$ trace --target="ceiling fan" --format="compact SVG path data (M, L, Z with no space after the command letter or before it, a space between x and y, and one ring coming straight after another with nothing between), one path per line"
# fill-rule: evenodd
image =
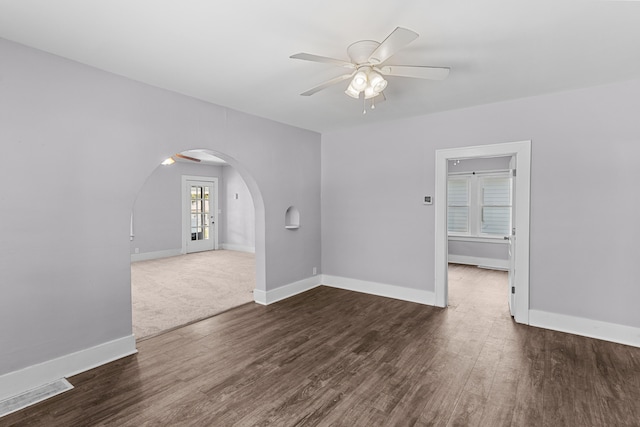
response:
M358 100L362 92L364 100L372 99L371 108L375 108L375 100L381 101L386 99L383 92L387 85L387 80L382 76L418 78L422 79L439 80L445 79L449 75L450 67L444 67L384 64L387 60L397 52L420 36L413 31L402 27L398 27L381 43L370 40L364 40L353 43L346 49L351 62L338 59L305 53L298 53L290 56L290 58L337 65L352 70L347 73L327 81L302 93L301 96L309 96L338 83L351 79L350 83L344 93ZM362 113L366 113L366 108Z
M176 162L174 158L178 158L195 162L200 163L201 161L200 159L182 154L181 153L177 153L172 156L164 160L161 164L164 165L170 165Z
M173 164L177 161L182 160L199 163L201 163L204 165L224 165L228 163L225 160L219 157L214 155L206 149L193 149L173 154L172 156L164 160L161 164L164 165L169 165Z

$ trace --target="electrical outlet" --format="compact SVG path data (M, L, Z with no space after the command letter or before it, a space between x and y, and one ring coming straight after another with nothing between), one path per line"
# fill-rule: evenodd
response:
M433 201L432 196L424 196L423 203L429 205L433 203Z
M316 275L317 273L317 268L315 267L313 267L313 273L311 274Z
M138 254L139 252L139 248L135 248L134 250L135 254Z

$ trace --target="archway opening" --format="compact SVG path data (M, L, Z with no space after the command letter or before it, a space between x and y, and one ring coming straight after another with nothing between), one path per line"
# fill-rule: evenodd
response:
M132 208L130 241L131 253L131 277L133 332L137 339L147 338L214 315L239 305L254 301L253 293L255 289L264 290L265 276L264 205L261 193L253 177L239 162L227 155L207 149L192 149L173 154L165 162L154 169L138 192Z

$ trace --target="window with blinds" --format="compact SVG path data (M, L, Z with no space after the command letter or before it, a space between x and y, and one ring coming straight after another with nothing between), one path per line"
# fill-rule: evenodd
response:
M508 173L490 174L465 174L450 176L448 180L448 232L453 235L478 236L504 236L510 234L512 213L512 179Z
M448 182L448 194L447 198L448 202L448 231L456 233L469 233L469 181L468 177L463 177L461 178L450 178Z

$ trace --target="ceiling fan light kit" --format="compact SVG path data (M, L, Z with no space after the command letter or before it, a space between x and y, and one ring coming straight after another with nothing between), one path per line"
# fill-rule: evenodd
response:
M387 87L387 82L380 74L376 72L370 67L366 67L366 71L358 71L345 91L347 95L356 99L360 98L360 93L364 91L364 98L369 99L373 98L381 94L383 90Z
M355 70L325 82L301 94L303 96L310 96L328 87L346 80L351 79L345 91L346 95L359 100L362 92L364 101L371 99L371 109L375 108L374 99L380 96L379 102L386 100L383 91L387 88L388 82L383 76L391 76L437 80L442 80L448 76L450 68L442 67L402 65L382 65L398 51L417 38L418 34L406 28L398 27L381 43L370 40L364 40L353 43L346 49L351 62L305 53L294 54L290 58L331 64Z

